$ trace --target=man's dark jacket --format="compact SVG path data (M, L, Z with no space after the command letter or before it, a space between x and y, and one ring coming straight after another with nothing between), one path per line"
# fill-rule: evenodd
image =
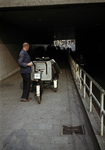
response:
M20 72L21 74L26 73L31 73L31 67L26 65L30 62L30 57L27 52L23 49L20 51L18 62L18 63L20 67Z

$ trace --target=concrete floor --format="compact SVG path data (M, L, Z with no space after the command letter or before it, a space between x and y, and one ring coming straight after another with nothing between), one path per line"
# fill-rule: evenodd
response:
M0 150L99 150L98 144L95 139L91 128L87 118L83 107L80 99L76 90L69 68L63 66L62 72L60 75L58 92L56 93L50 89L45 89L42 98L42 103L38 104L34 98L34 94L30 92L30 95L33 99L29 102L20 102L20 98L22 93L22 79L20 73L18 72L12 76L0 82ZM75 134L71 135L61 135L62 125L84 125L86 134L84 135Z

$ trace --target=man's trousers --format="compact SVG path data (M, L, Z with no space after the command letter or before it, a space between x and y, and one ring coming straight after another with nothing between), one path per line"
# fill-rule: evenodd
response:
M31 78L30 77L30 73L23 73L25 74L21 74L21 75L23 79L23 93L21 98L28 99L30 90L30 82Z

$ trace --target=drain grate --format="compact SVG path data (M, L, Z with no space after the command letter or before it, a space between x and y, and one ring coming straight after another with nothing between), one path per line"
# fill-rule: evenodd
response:
M63 125L62 132L63 135L68 135L79 134L84 135L85 134L85 130L84 125L74 126L67 125Z

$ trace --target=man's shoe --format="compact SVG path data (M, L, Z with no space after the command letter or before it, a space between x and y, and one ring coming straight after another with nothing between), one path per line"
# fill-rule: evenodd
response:
M29 96L28 100L32 100L31 96L30 98Z
M19 101L24 102L29 102L29 99L22 99Z

